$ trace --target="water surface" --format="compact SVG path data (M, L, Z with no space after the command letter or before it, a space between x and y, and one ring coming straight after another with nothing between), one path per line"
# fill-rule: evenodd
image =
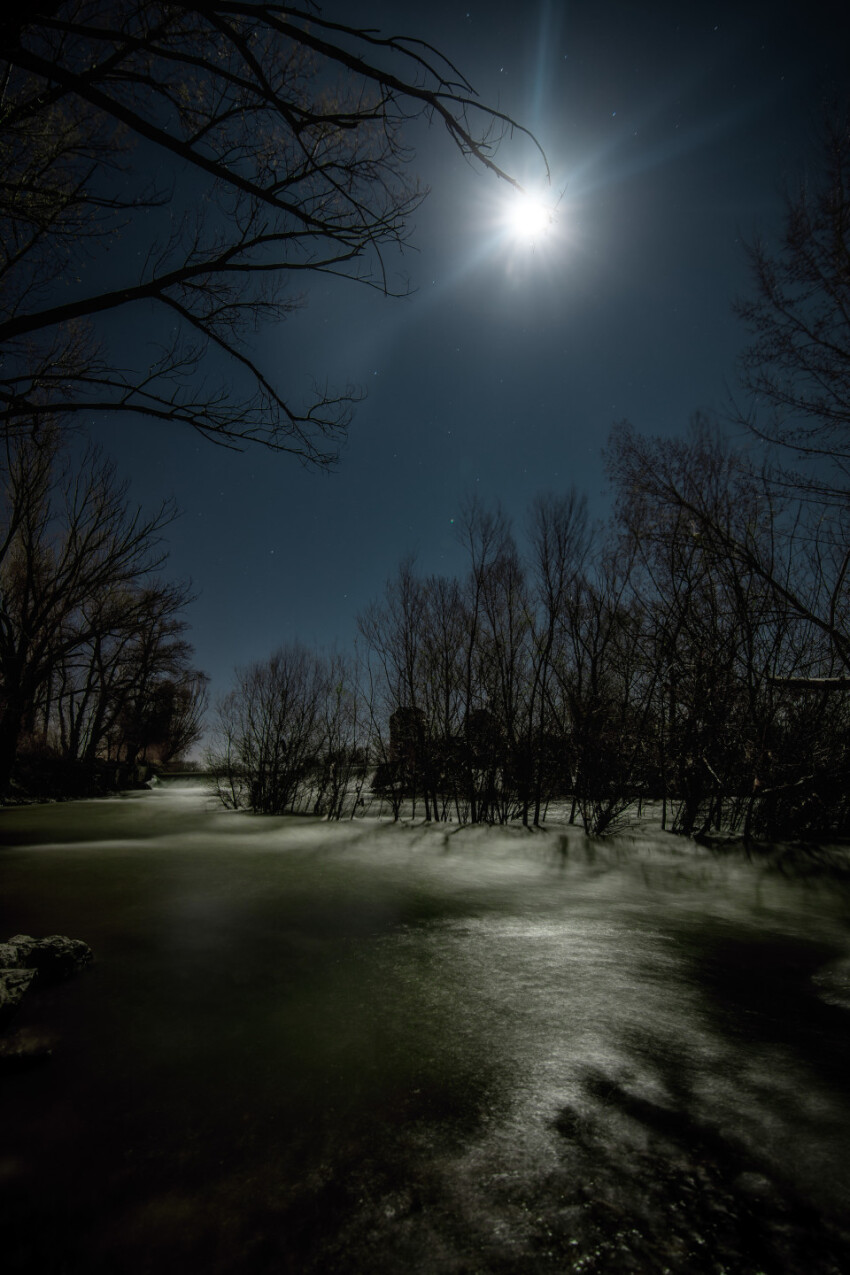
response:
M148 794L0 812L0 935L66 933L92 944L97 964L75 981L32 997L18 1023L58 1037L51 1061L0 1081L0 1217L4 1270L41 1273L300 1272L838 1272L850 1270L850 934L846 887L830 877L710 852L662 837L598 845L573 834L254 818L218 810L197 790L164 788Z

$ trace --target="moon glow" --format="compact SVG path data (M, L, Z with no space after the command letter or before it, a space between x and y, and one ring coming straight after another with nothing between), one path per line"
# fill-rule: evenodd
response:
M507 228L514 239L531 244L537 241L549 231L554 221L554 211L542 200L529 192L518 192L511 201L507 211Z

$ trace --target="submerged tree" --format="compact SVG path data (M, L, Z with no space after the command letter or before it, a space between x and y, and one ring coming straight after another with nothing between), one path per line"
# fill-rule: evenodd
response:
M813 612L820 585L807 547L790 535L770 484L703 418L684 440L642 439L624 426L614 432L607 454L619 512L609 527L590 534L585 503L577 494L538 499L531 511L527 540L516 540L503 513L473 502L460 522L468 569L461 577L419 576L409 556L358 621L367 656L357 671L343 659L329 662L298 646L285 647L268 661L239 672L236 689L221 705L212 762L223 802L269 812L352 813L362 791L388 805L392 815L477 823L543 823L553 803L592 836L612 833L647 801L659 802L663 826L687 836L733 829L747 836L830 835L850 828L846 775L850 748L850 700L829 690L837 658L829 631ZM730 544L749 546L750 556L729 552Z
M353 665L343 657L324 657L297 643L282 647L267 659L237 670L235 688L218 703L207 762L214 777L215 793L226 806L268 814L308 812L338 819L353 812L363 784L369 756L369 715L360 711Z
M564 744L569 732L563 691L568 661L564 660L565 640L570 615L577 612L577 599L584 591L584 568L591 548L586 498L572 488L565 497L539 496L532 505L530 516L531 566L536 605L533 618L533 653L532 678L527 700L527 738L529 785L523 804L523 821L527 823L533 801L533 823L538 825L550 793L573 787L566 781L574 758Z
M523 130L500 111L482 105L458 70L427 43L325 20L316 6L240 3L149 3L145 0L59 1L44 6L13 5L0 24L0 282L2 286L0 412L8 429L39 419L121 412L185 424L218 442L236 446L253 440L321 465L334 461L356 394L318 390L312 403L300 406L263 366L254 339L258 325L277 324L301 301L300 290L315 272L357 280L385 292L394 291L387 254L403 247L423 192L410 176L409 122L423 116L444 125L453 144L476 165L516 185L493 157L502 136ZM121 353L102 322L132 321L138 360Z

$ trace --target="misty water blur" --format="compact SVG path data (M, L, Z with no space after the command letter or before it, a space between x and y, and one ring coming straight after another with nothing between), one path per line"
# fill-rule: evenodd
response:
M850 1093L850 932L846 881L820 870L818 856L718 854L662 835L598 843L562 827L543 832L257 817L223 812L197 787L164 787L108 800L9 809L0 813L0 935L66 933L93 946L97 963L76 981L32 995L18 1023L58 1037L54 1058L38 1069L4 1076L0 1088L3 1267L17 1272L268 1271L827 1271L850 1269Z

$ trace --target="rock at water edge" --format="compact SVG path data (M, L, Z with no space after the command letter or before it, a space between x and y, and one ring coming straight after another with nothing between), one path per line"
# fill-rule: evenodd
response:
M0 1026L4 1025L8 1019L12 1016L37 973L35 969L8 969L0 969Z
M62 981L71 977L92 963L94 956L92 951L84 942L59 935L54 935L39 939L26 935L15 935L4 944L15 949L18 956L17 965L38 969L41 982L48 983Z

